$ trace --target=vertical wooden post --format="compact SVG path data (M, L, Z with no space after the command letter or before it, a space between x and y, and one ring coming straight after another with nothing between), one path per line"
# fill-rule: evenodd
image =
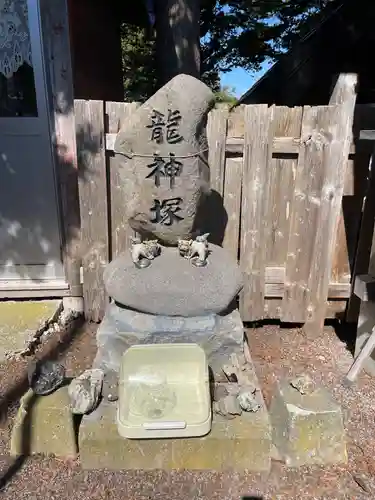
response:
M227 217L227 222L223 242L223 247L229 251L235 260L239 260L240 228L241 208L243 161L243 157L230 157L226 156L223 174L224 180L224 187L223 202ZM231 111L228 116L227 129L227 136L233 138L239 138L243 140L244 116L245 105L242 105Z
M298 158L288 157L285 155L279 155L271 159L272 168L270 186L271 191L267 217L270 228L269 242L266 244L269 251L267 264L271 266L284 267L286 263L289 233L290 219L290 206L294 189L295 177L295 173L297 169ZM303 108L299 107L290 108L285 106L278 106L274 108L273 131L274 137L288 137L299 138L301 135L301 127Z
M67 0L40 0L40 7L44 55L50 102L51 116L52 139L61 208L61 220L63 235L63 246L62 251L66 278L70 288L70 296L77 297L82 297L82 287L80 277L81 260L80 255L80 215L79 211L77 154L75 130L73 82L69 36L69 23L67 7Z
M323 126L321 115L326 108L304 106L303 111L300 149L295 174L295 179L293 195L290 204L290 221L286 262L285 286L283 300L282 321L293 323L303 323L307 318L308 282L313 251L315 234L314 233L317 206L320 202L319 198L320 178L322 176L323 150L317 146L315 138L318 132Z
M361 297L360 302L358 325L356 334L355 351L355 358L359 355L370 335L371 331L375 326L375 304L373 298L373 293L369 297ZM375 281L375 232L373 232L368 273L368 278L372 277ZM373 349L371 353L364 363L364 368L369 375L375 377L375 353ZM357 277L353 280L356 281Z
M120 178L118 170L119 166L114 156L109 157L109 179L110 191L108 195L110 198L110 214L111 219L110 223L111 233L109 236L111 240L111 254L110 256L111 260L130 247L130 243L129 239L133 232L124 217L124 205L127 201L125 196L124 191ZM139 105L138 103L107 102L105 111L108 118L108 132L117 134L120 129L132 113L136 110Z
M342 209L339 217L335 242L334 250L332 258L332 270L331 277L332 281L343 282L350 282L350 260L346 235L346 230L344 216L344 210ZM348 113L352 113L352 120L348 130L349 149L348 154L349 155L351 145L353 144L353 126L356 96L356 90L357 76L350 74L338 74L329 103L331 105L342 105L346 107ZM353 160L349 160L344 164L346 184L349 177L355 175L349 170L353 168ZM346 194L344 185L344 195ZM353 192L349 193L352 197Z
M224 207L227 213L228 217L223 243L223 247L230 252L234 259L238 260L239 235L240 229L241 197L243 158L226 158L224 196Z
M87 320L98 322L103 316L107 302L107 298L103 281L103 272L108 260L108 223L105 145L104 105L103 101L91 101L75 100L75 107L77 138L77 143L79 166L79 194L81 217L81 222L83 281L83 289L85 304L85 313Z
M241 257L240 261L244 276L244 287L240 296L240 307L242 319L248 321L262 319L264 314L266 247L264 239L267 221L265 215L266 207L268 207L270 190L269 191L270 164L272 157L272 144L270 144L272 119L272 109L265 105L253 105L245 107L244 151L243 168L243 181L241 227Z
M223 196L225 163L225 149L227 130L227 121L229 112L227 104L220 104L208 114L207 131L209 150L209 155L208 155L210 170L210 180L211 188Z
M339 103L339 105L327 107L327 116L325 128L330 136L330 143L324 156L324 178L321 195L320 211L315 240L315 245L309 281L309 297L308 314L305 329L306 334L312 337L318 336L323 330L325 315L327 304L328 287L331 274L332 263L340 214L348 158L352 141L352 130L356 93L357 76L353 74L341 74L338 79L332 95L330 104Z

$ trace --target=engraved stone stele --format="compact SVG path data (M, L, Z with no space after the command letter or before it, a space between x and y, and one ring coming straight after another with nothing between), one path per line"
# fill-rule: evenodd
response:
M204 193L209 191L209 169L207 161L207 143L205 129L207 115L213 103L214 97L210 89L198 79L181 73L172 79L131 115L117 135L114 147L121 177L124 196L124 219L144 238L156 238L162 243L169 245L177 245L178 239L191 238L199 204Z

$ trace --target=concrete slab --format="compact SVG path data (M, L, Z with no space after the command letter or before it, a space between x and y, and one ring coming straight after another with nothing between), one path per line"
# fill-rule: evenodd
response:
M7 354L16 352L24 349L29 341L33 338L36 332L45 325L45 323L52 319L58 310L61 303L60 299L56 300L36 300L14 301L0 301L0 362L5 360Z

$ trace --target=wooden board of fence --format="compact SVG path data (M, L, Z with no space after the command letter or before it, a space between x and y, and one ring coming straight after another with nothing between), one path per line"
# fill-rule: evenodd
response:
M353 189L353 175L350 167L355 153L354 145L350 143L345 159L340 153L344 148L347 138L338 124L343 108L339 106L299 107L293 108L262 105L242 105L229 112L227 106L219 106L209 113L207 129L212 187L226 215L226 223L222 244L239 263L244 273L244 287L240 297L240 309L243 321L250 321L271 318L293 323L319 322L326 317L334 317L345 309L351 290L346 234L339 215L342 195L350 195ZM122 216L125 201L113 157L113 144L117 132L137 106L133 103L103 103L102 107L90 101L76 101L77 122L84 126L84 117L96 118L91 128L105 143L105 156L102 148L91 153L94 157L86 161L88 171L97 178L96 186L88 186L84 176L80 180L81 212L83 232L85 239L84 288L91 287L85 295L87 311L104 309L107 298L95 285L102 286L100 275L104 264L128 248L129 230ZM84 221L94 215L99 219L93 223ZM89 245L101 251L90 252ZM93 263L86 262L93 255Z

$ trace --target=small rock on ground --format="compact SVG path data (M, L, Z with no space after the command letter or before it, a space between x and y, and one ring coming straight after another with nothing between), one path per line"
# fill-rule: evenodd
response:
M104 375L102 370L96 369L89 370L86 370L80 375L71 381L68 390L70 399L71 409L74 414L86 414L93 410L97 405L102 392L103 380Z

